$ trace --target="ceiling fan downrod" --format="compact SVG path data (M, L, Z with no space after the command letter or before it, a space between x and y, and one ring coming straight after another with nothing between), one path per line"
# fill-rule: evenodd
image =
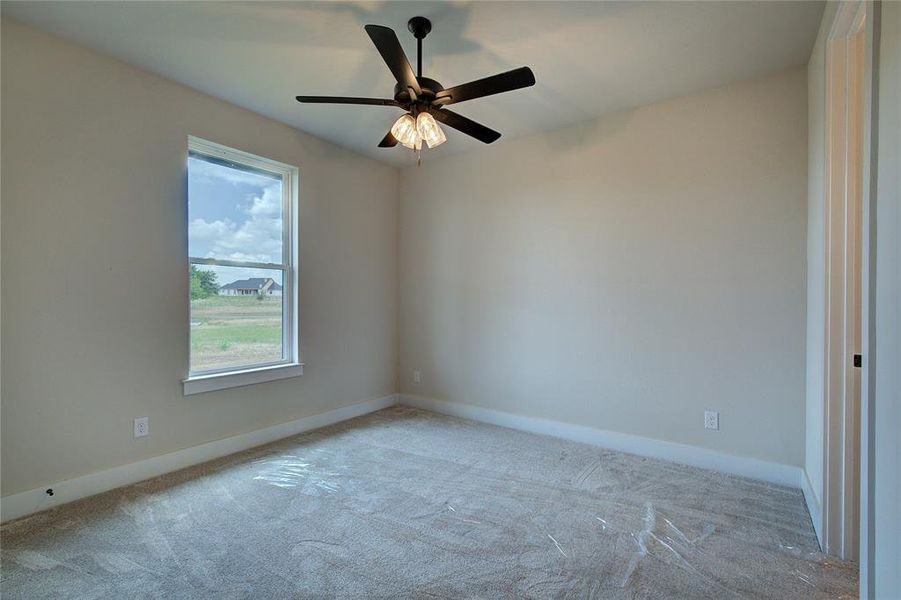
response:
M408 30L413 34L417 41L417 78L422 77L422 40L430 33L432 26L430 20L421 16L415 16L408 21Z

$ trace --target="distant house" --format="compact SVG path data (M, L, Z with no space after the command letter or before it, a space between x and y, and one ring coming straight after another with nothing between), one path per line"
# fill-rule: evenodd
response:
M224 285L219 288L219 295L228 296L264 295L275 296L282 296L282 287L271 278L250 278L248 279L240 280Z

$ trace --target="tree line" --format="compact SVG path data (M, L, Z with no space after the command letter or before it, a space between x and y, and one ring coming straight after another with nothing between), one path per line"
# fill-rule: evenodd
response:
M195 265L191 265L190 270L190 280L191 300L202 299L217 295L219 289L218 278L216 273L212 271L198 269Z

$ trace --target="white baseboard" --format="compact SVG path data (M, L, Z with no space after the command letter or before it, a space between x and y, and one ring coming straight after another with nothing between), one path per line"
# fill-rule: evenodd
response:
M0 521L6 521L41 511L79 499L157 476L304 432L329 425L388 407L398 403L396 394L382 397L284 423L218 440L133 463L123 465L107 470L46 485L34 489L0 498ZM48 487L54 490L53 497L46 494Z
M505 412L464 404L406 394L390 395L208 443L95 473L59 482L0 498L0 521L4 522L86 497L284 438L386 408L399 403L440 413L533 433L543 434L643 456L662 459L802 489L818 536L820 536L821 509L804 470L796 467L727 454L703 448ZM44 491L53 487L54 495L49 497Z
M801 487L818 542L822 549L822 509L819 497L816 493L806 470L802 470L801 477Z
M407 394L399 394L399 403L449 415L533 433L548 435L647 457L656 458L797 488L801 487L802 470L798 467L728 454L708 449L572 424L493 410L472 405Z

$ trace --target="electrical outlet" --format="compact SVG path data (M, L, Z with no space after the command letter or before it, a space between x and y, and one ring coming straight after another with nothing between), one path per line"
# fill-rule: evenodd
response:
M134 419L134 437L137 438L147 436L149 433L149 417L143 417Z
M414 384L420 384L421 382L421 374L420 370L413 370L412 375L412 380Z
M719 413L715 411L704 411L704 425L705 429L715 430L719 430Z

